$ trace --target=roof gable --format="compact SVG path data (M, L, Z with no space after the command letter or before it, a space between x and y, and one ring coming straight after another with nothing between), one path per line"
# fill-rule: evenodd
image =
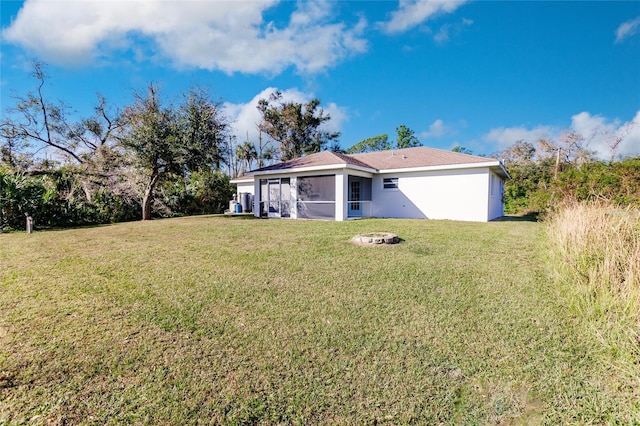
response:
M324 166L344 166L348 165L357 166L370 169L372 167L356 158L347 155L335 153L330 151L321 151L323 152L316 153L279 163L252 171L254 173L273 171L282 171L291 169L308 168Z

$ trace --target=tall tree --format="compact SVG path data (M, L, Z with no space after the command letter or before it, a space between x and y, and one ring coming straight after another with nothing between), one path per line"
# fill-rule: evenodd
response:
M258 168L261 168L276 158L276 154L274 149L271 145L272 141L268 139L264 141L262 129L260 131L260 125L257 125L258 129L258 133L257 160L257 164Z
M472 155L473 153L473 151L465 147L458 145L457 145L450 151L454 152Z
M501 159L508 165L512 163L517 163L532 162L536 156L536 147L531 143L524 140L519 140L506 149L492 154L492 157Z
M253 162L258 159L258 154L254 145L254 144L248 141L246 141L236 147L236 158L241 162L241 166L240 170L239 175L243 175L247 171L251 170Z
M397 150L398 149L421 146L422 145L416 136L414 131L403 124L402 124L396 128L397 137L396 146Z
M150 84L145 97L135 94L135 103L126 108L123 114L124 129L120 139L121 145L132 154L135 166L144 174L145 186L142 201L142 220L151 219L151 205L153 193L156 185L161 178L172 173L180 173L183 154L177 141L176 135L174 111L161 105L157 88Z
M279 144L278 151L281 160L288 160L308 154L319 152L331 142L339 137L339 132L329 132L322 129L322 125L330 119L330 115L325 113L319 106L320 100L314 99L304 105L300 103L283 101L280 91L273 93L268 99L260 99L257 107L262 115L262 121L258 128Z
M150 84L146 96L136 95L135 102L124 110L123 117L124 128L120 136L121 146L130 152L144 180L144 189L142 199L142 220L151 219L154 190L159 181L175 176L184 176L191 171L212 168L219 168L224 156L225 145L228 141L228 125L219 107L220 103L212 102L206 93L201 90L192 90L178 110L172 106L163 106L156 87Z
M415 135L414 131L403 124L396 127L397 140L393 143L390 142L387 134L383 134L365 139L359 142L346 150L345 153L349 154L373 152L386 150L407 148L420 146L422 145Z
M388 134L381 134L383 135L374 136L363 140L357 143L345 151L348 154L363 153L387 150L391 149L391 145L388 138Z
M184 151L184 158L185 166L190 170L199 170L211 168L218 171L226 160L225 153L229 148L230 128L227 119L223 113L222 100L213 101L205 89L198 87L193 87L186 95L184 101L179 107L177 114L177 120L179 140L180 145Z

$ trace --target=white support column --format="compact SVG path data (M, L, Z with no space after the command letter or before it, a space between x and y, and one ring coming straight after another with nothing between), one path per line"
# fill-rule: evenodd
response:
M261 194L260 179L256 178L254 178L254 200L253 198L254 203L253 208L254 216L256 217L260 217L261 211L260 206Z
M344 171L336 172L335 179L335 221L344 221L347 217L347 206L346 197L348 193L347 189L348 183L348 176Z
M290 209L290 216L293 220L297 218L297 177L293 175L290 179L290 200L291 204Z

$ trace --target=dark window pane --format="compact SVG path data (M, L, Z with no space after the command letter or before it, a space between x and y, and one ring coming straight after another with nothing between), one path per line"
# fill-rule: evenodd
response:
M328 176L323 176L301 177L297 178L298 184L298 200L303 201L335 201L335 176L330 175Z
M398 178L384 178L383 181L383 188L386 189L398 189Z

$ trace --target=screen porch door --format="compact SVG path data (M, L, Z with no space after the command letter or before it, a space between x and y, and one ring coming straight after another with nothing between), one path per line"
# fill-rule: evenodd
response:
M350 182L349 187L348 212L348 216L357 217L362 216L361 190L360 186L361 182L358 180L354 180Z
M281 217L280 208L281 194L281 190L280 179L273 179L267 181L267 189L268 217L272 217L277 218Z

